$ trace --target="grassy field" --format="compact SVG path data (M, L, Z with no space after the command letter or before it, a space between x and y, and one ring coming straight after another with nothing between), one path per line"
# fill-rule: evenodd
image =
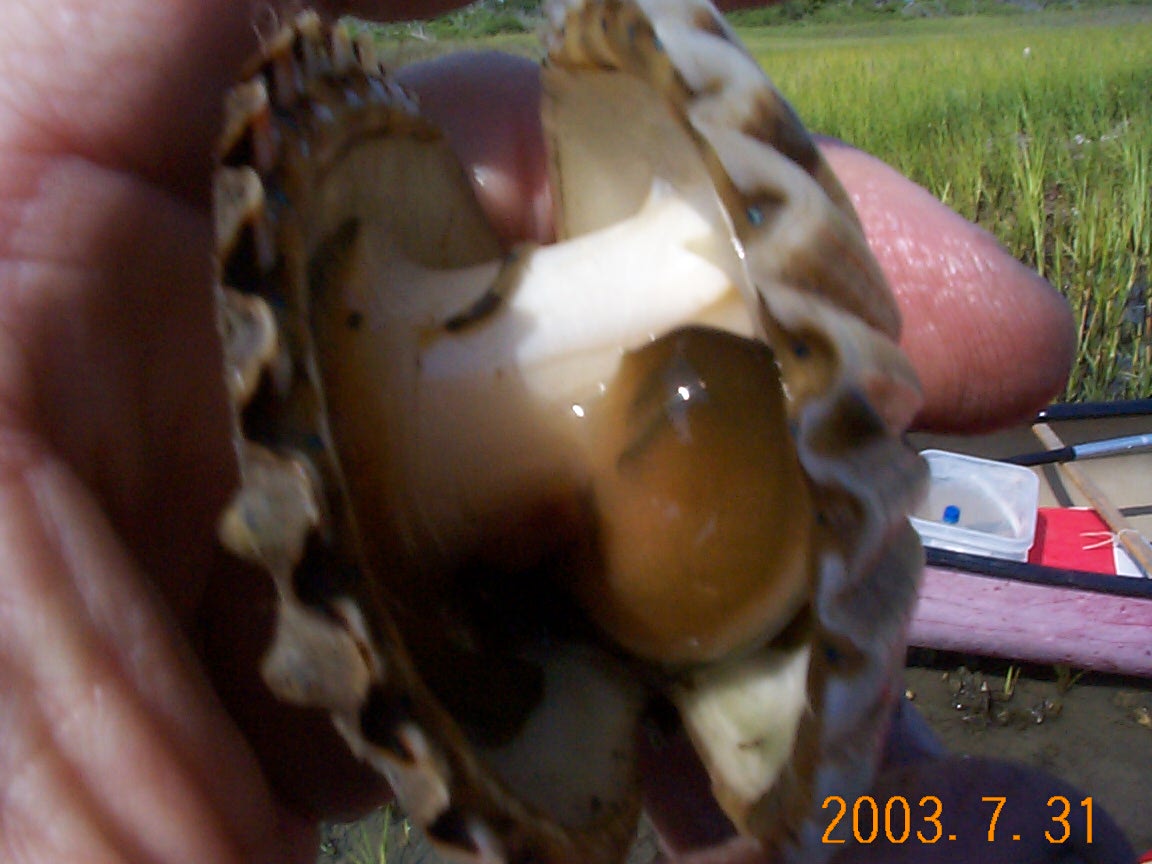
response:
M1080 326L1081 357L1066 396L1076 399L1146 396L1152 393L1152 293L1148 287L1152 236L1152 6L997 18L982 17L870 23L852 26L804 26L742 29L742 36L812 129L842 138L874 153L922 184L955 209L992 231L1020 259L1037 269L1070 298Z
M1078 400L1146 396L1152 393L1152 290L1148 287L1152 242L1152 5L1009 14L908 18L897 14L841 23L746 26L740 23L767 14L757 9L734 19L743 38L810 126L875 153L927 187L956 210L992 231L1018 258L1041 272L1071 300L1080 328L1080 358L1065 397ZM443 51L447 44L535 52L535 40L526 33L460 40L461 32L483 34L495 23L478 9L414 30L410 24L389 29L393 57L402 60Z

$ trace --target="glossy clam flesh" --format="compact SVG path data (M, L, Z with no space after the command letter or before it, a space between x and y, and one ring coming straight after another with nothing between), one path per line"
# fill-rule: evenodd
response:
M216 191L226 376L235 405L242 486L220 521L223 543L273 576L280 598L278 630L263 669L270 687L285 700L327 709L354 751L386 775L409 813L451 859L466 861L610 862L623 859L639 813L635 739L656 699L675 706L735 827L789 860L821 860L820 804L825 794L854 795L867 788L892 694L920 553L905 516L921 482L921 464L900 438L920 399L914 376L895 344L899 317L847 199L796 118L710 5L695 0L551 3L542 108L561 242L508 253L499 246L444 138L347 30L304 12L270 39L230 98Z

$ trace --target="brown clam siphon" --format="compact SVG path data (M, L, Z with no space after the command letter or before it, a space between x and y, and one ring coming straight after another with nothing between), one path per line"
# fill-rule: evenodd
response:
M611 862L623 860L640 812L635 739L655 699L675 706L735 827L786 860L824 860L820 804L826 794L859 795L870 781L892 700L921 556L905 515L922 482L922 464L900 439L920 400L915 376L895 344L899 316L846 197L795 116L711 6L697 0L559 0L548 5L541 115L550 156L560 242L505 255L442 136L346 28L304 12L269 39L230 98L217 182L220 318L243 484L220 521L224 545L270 573L279 593L278 629L262 671L281 699L328 710L352 749L387 776L406 810L448 858L473 862Z

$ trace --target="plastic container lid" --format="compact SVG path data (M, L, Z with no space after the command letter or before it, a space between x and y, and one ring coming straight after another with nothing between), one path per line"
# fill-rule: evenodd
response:
M947 550L1024 561L1034 540L1039 492L1039 478L1029 468L938 450L926 450L921 454L928 462L931 477L928 491L924 499L911 515L911 522L925 545Z

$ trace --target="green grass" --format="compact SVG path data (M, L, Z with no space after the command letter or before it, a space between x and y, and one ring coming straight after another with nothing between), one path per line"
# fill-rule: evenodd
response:
M1071 301L1080 329L1080 353L1066 396L1073 399L1121 398L1152 393L1152 299L1148 286L1152 232L1152 8L1128 7L1119 10L993 18L982 17L837 25L742 29L746 42L813 129L842 138L885 159L967 217L990 229L1016 256L1051 280Z
M411 826L406 816L398 811L394 804L388 804L357 822L327 825L324 829L317 864L384 864L405 862L431 864L439 860L429 852L425 842L410 835Z

